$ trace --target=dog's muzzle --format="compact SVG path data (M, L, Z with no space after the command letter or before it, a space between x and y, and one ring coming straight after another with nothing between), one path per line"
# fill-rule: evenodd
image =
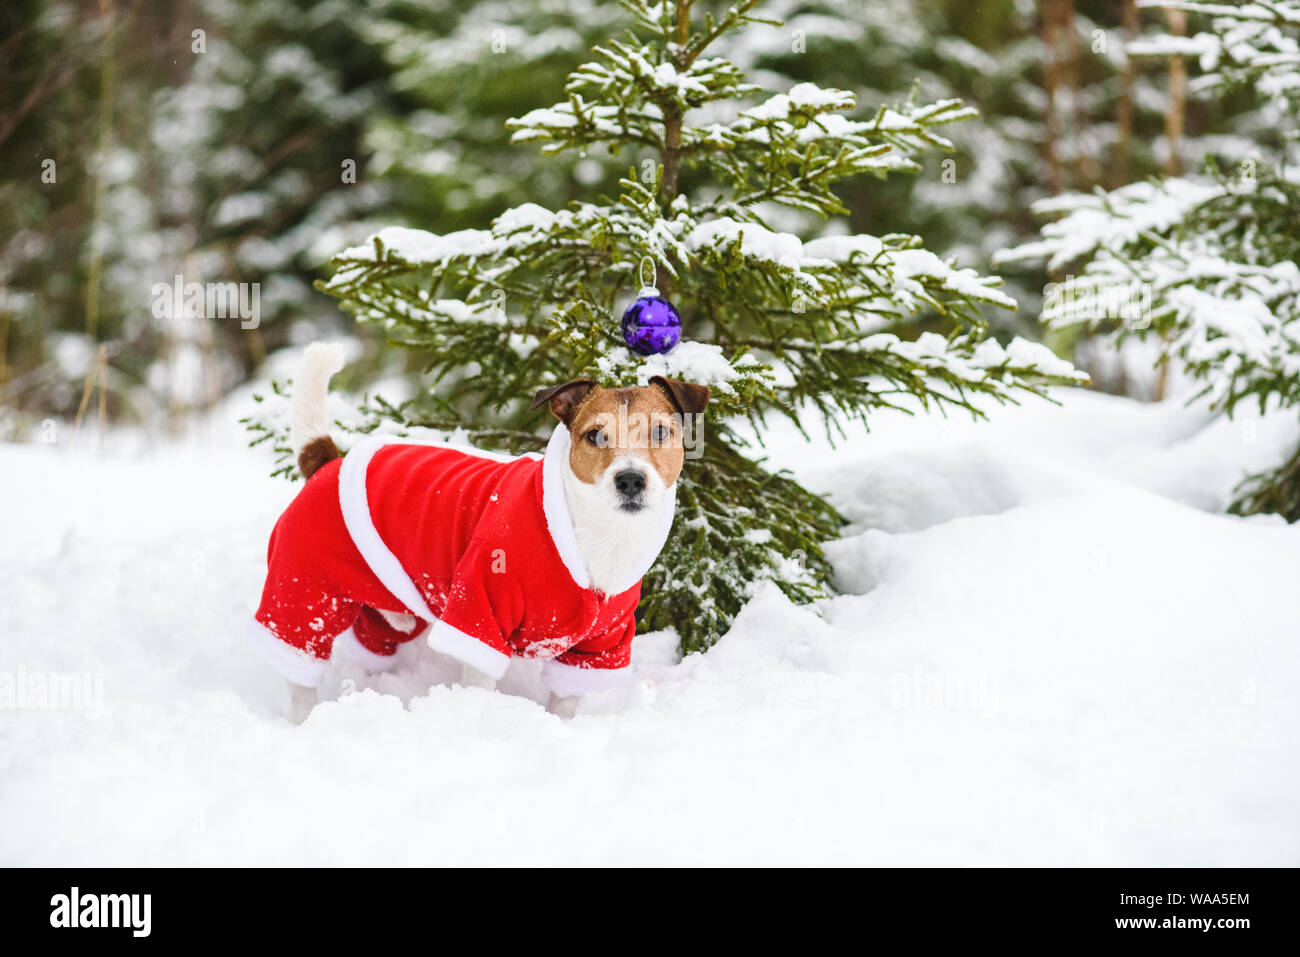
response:
M619 471L614 477L615 488L620 498L620 508L626 511L633 512L638 511L644 506L643 497L647 482L646 474L639 469L630 468Z

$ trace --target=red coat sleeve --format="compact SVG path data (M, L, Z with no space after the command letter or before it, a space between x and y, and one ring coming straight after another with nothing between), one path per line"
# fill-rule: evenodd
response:
M519 625L522 619L522 601L516 579L495 569L492 552L475 541L458 562L445 604L430 632L428 642L433 649L451 655L496 679L505 674L511 653L506 639Z
M590 637L566 650L554 659L563 664L585 669L622 669L630 666L630 646L636 631L636 623L633 616L629 614L606 632Z
M567 696L577 695L618 686L630 680L632 674L630 653L632 641L636 632L635 610L640 593L638 588L635 596L623 596L625 608L611 626L581 641L553 659L547 661L543 667L542 678L547 687L556 694Z

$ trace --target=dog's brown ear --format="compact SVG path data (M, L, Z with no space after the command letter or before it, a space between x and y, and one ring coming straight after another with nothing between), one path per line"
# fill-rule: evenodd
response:
M548 403L553 415L567 427L572 419L573 413L595 386L595 381L588 379L576 379L565 383L541 389L536 394L530 406L530 410L535 410Z
M658 376L650 378L650 383L657 385L664 390L678 411L684 415L701 413L706 406L711 394L710 389L701 385L673 380Z

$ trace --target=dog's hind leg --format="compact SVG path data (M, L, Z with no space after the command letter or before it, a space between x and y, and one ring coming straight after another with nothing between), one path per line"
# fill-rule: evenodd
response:
M482 688L490 691L495 689L497 683L496 679L480 671L468 663L462 663L461 687L469 687Z
M317 689L288 682L290 719L295 724L302 724L307 718L318 701Z
M547 711L563 719L574 718L577 708L581 700L581 696L567 696L551 693L548 700Z

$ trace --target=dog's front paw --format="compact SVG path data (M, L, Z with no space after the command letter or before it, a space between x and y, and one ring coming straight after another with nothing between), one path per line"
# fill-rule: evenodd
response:
M548 712L564 719L568 719L574 717L581 699L580 696L563 696L552 693L549 697L547 708Z
M299 725L305 721L318 702L317 688L303 686L289 683L289 705L290 719L294 724Z

